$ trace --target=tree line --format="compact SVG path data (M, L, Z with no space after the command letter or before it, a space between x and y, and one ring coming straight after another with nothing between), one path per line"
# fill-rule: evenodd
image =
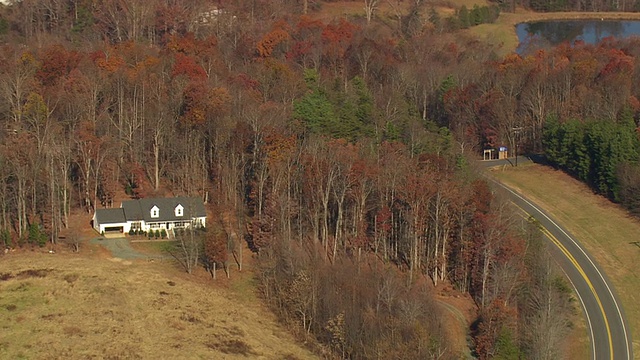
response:
M587 121L571 120L561 123L555 119L548 120L545 125L543 140L546 155L548 160L590 185L598 192L608 197L613 201L621 203L634 214L640 213L635 190L637 186L638 162L640 155L640 140L633 119L627 117L622 123L606 121Z
M636 39L626 40L609 39L597 45L578 43L572 46L565 44L552 49L532 49L530 53L523 55L512 54L500 60L476 81L462 86L452 86L443 96L444 113L440 119L455 135L464 134L465 138L486 147L505 145L514 150L517 143L525 151L545 154L551 163L566 170L612 200L623 204L634 214L638 213L637 187L638 189L638 153L640 108L634 80L639 74Z
M351 358L458 357L441 326L441 308L433 298L435 286L450 285L476 302L479 316L472 330L474 352L479 358L530 356L543 349L551 359L563 349L544 333L563 334L567 329L566 287L544 259L537 228L521 221L473 170L470 160L487 139L498 141L510 132L503 123L513 115L489 117L517 97L520 68L531 61L520 58L498 59L493 49L463 35L443 31L430 9L419 1L392 22L357 17L323 20L297 1L219 1L214 8L208 2L152 1L23 1L1 9L8 25L0 51L0 111L2 115L0 165L1 240L12 247L32 237L42 243L42 233L53 243L69 225L72 213L117 205L117 199L177 194L200 197L223 214L206 233L185 233L179 239L182 265L190 272L202 263L210 270L228 261L224 246L237 257L239 240L246 241L258 258L263 296L289 324L321 342L336 355Z
M519 1L493 0L491 1L506 11L515 12L515 7L520 6L526 9L538 12L637 12L640 8L640 3L637 1L598 0L585 1L575 0L561 0L557 1L541 0L521 0Z

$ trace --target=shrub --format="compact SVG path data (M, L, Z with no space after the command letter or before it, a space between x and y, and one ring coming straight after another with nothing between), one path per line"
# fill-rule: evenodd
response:
M156 239L160 237L160 232L157 228L155 231L155 237Z
M8 229L2 229L0 232L0 245L4 246L5 247L9 247L11 242L11 235Z
M130 229L129 231L129 235L133 236L134 235L136 234L136 230Z
M130 183L127 183L125 187L125 192L128 196L132 196L133 195L133 191L132 187Z
M163 239L166 238L167 234L166 230L164 229L162 229L160 233L162 239L163 237Z

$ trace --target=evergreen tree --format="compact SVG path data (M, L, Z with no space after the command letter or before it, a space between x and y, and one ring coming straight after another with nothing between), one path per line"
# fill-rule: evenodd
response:
M460 25L460 27L465 29L469 27L470 25L470 15L468 10L466 6L462 4L462 6L458 12L458 18Z

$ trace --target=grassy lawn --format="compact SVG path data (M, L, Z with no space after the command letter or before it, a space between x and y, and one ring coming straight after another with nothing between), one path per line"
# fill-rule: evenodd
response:
M312 359L317 358L297 342L255 298L239 302L232 286L234 280L221 279L214 282L205 274L187 275L166 264L150 263L146 261L126 261L98 256L26 252L0 256L0 359L48 359L125 358L172 359L182 358L223 359Z
M516 168L508 168L491 172L501 181L517 189L541 206L552 215L580 241L598 263L612 281L621 300L632 331L634 348L634 352L638 353L640 342L640 306L638 302L640 295L640 248L631 242L640 240L640 221L629 216L622 208L595 194L585 185L560 171L536 164L530 164Z
M147 254L151 256L155 256L168 255L166 252L166 248L171 245L174 240L160 239L162 240L136 240L130 241L131 247L136 250L142 253Z

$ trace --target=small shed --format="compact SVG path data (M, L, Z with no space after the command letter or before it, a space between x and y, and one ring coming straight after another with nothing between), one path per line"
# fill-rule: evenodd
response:
M508 148L504 146L500 146L502 147L499 147L498 155L498 159L507 159L508 157Z
M483 153L483 160L491 160L495 159L495 149L485 149Z

